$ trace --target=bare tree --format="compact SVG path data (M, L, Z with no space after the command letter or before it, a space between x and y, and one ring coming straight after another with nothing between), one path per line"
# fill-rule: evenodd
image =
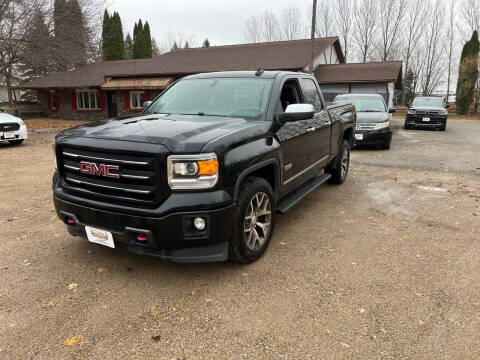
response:
M292 40L301 38L303 34L301 19L301 15L299 10L297 6L293 6L288 8L283 9L280 19L280 25L282 33L282 38L285 40Z
M449 21L447 33L448 59L448 64L447 87L447 102L449 101L451 85L452 75L452 68L454 64L455 58L454 60L454 55L456 34L455 28L456 18L456 11L455 4L456 6L455 0L449 0L449 11L448 15L449 17Z
M327 0L319 0L317 6L316 27L316 31L315 33L316 37L329 37L335 35L335 30L333 20L334 15L333 12L333 8L331 4L331 1Z
M406 9L406 0L384 0L379 8L379 19L380 17L379 26L379 42L377 46L379 57L382 61L392 60L394 58L393 53L399 42L399 34L405 13Z
M371 56L375 38L375 33L377 28L378 2L375 0L358 0L355 2L354 13L354 17L353 21L355 26L354 37L359 55L361 61L366 62Z
M403 47L405 70L405 74L409 71L412 56L416 51L423 33L424 25L423 21L426 17L426 8L427 10L426 2L415 0L408 0L407 7L406 19L403 34L404 32Z
M198 47L198 42L197 37L193 34L187 34L180 29L176 29L175 31L170 30L165 36L160 50L162 52L169 51L173 49L175 44L179 47L183 46L184 44L188 43L189 47Z
M444 0L430 0L427 4L431 10L428 18L426 22L425 36L423 40L423 46L425 50L423 61L425 65L422 72L421 86L423 95L430 95L441 85L447 65L443 55L446 47L445 44L445 35L443 30L445 22L445 7Z
M274 41L281 40L282 36L281 35L280 25L279 21L277 17L271 10L268 10L263 13L261 17L262 21L262 31L264 35L264 41Z
M352 15L353 9L351 0L336 0L334 3L334 17L337 33L341 40L342 45L344 50L345 59L347 62L348 56L350 53L350 43L352 24Z
M260 16L255 15L251 15L246 21L245 24L244 37L247 43L257 43L261 42L263 38L262 31L261 21Z
M480 30L480 0L463 0L459 7L460 11L459 10L461 20L459 23L459 29L462 34L464 39L470 38L471 34L476 30Z

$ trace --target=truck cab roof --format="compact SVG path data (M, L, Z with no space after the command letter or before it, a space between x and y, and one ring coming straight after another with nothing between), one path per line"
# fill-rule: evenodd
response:
M302 74L308 76L312 76L312 74L287 71L264 71L259 75L257 75L257 71L224 71L220 72L203 73L192 75L187 76L182 79L197 79L220 78L253 78L270 79L274 79L280 76L287 75L297 75Z

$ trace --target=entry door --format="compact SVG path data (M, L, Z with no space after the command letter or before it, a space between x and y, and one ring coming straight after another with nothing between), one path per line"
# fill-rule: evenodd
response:
M317 156L314 150L316 140L314 119L308 119L284 124L277 132L277 138L282 143L283 151L283 162L282 166L283 180L283 185L288 188L294 187L304 180L310 170ZM303 99L298 78L287 78L283 85L278 104L278 113L285 111L287 106L291 104L302 103Z
M118 116L117 101L116 92L114 91L111 91L107 92L107 98L108 114L109 118L115 118Z

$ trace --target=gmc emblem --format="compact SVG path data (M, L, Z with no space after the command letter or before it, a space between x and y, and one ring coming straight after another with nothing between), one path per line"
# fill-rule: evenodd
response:
M87 162L82 161L79 165L80 169L80 172L85 174L92 175L107 177L114 178L118 179L121 176L117 173L113 173L110 171L118 171L120 166L102 164L98 164Z

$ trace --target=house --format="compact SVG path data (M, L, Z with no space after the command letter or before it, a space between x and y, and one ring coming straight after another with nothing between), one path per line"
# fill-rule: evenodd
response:
M37 91L40 109L48 116L69 119L87 119L91 120L102 119L141 111L142 103L155 98L162 91L179 78L196 73L235 70L255 70L260 67L266 70L308 71L311 57L311 39L299 40L220 46L201 48L177 49L151 59L112 61L92 63L70 72L54 73L44 77L32 80L21 85L21 89L33 89ZM344 55L337 37L314 39L314 61L315 75L321 80L324 73L345 65ZM327 76L324 83L328 85L343 85L355 82L364 71L361 66L374 66L359 63L357 68L350 70L351 79L342 79L338 82ZM386 79L371 79L364 84L383 91L390 85L391 76ZM401 68L395 76L401 86ZM327 95L331 97L330 92L338 88L328 89Z
M349 63L345 63L336 65L321 65L316 68L315 72L315 76L321 87L326 101L333 101L336 95L348 93L363 94L369 94L373 93L383 95L387 104L392 108L395 91L402 89L402 61L393 61L391 62Z

